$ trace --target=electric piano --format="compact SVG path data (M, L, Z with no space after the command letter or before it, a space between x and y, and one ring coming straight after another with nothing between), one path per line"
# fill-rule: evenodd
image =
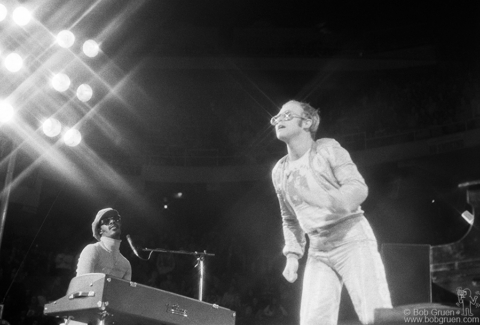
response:
M469 289L474 294L480 287L480 220L479 216L480 208L480 181L461 183L458 188L466 189L467 193L467 202L473 207L473 218L465 218L470 225L468 230L460 240L449 244L432 246L430 250L430 271L432 282L445 289L455 294L459 294L458 290L462 290Z
M45 315L61 317L78 322L90 324L148 325L234 325L236 314L232 310L176 294L99 273L91 273L72 278L66 296L45 305L44 311Z

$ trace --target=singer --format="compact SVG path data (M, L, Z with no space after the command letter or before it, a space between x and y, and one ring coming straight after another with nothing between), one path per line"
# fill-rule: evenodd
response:
M88 273L103 273L127 280L131 280L132 272L131 263L119 252L121 229L121 217L116 209L106 208L98 211L92 225L93 237L99 242L87 245L81 252L78 263L76 273L77 276Z
M377 241L360 205L366 199L368 192L367 185L351 159L349 154L336 140L325 138L315 141L315 136L321 120L318 111L308 104L292 100L283 105L279 113L271 119L278 139L286 144L288 154L280 159L272 171L272 178L280 206L285 244L283 251L287 261L282 275L290 282L296 281L299 268L299 259L305 254L306 236L310 239L307 260L303 278L303 286L300 316L300 325L337 325L341 293L342 288L345 283L360 321L364 324L373 323L375 308L392 308L383 264L377 249Z

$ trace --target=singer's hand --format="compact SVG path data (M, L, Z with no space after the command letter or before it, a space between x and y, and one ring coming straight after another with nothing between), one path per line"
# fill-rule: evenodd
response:
M295 282L298 277L297 270L298 272L299 263L297 258L293 257L288 257L287 260L285 268L283 272L283 275L285 279L291 283Z

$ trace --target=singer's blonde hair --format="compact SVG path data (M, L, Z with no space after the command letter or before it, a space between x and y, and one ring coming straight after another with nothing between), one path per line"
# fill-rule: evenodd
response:
M311 136L315 141L315 137L320 124L320 118L319 109L316 109L309 104L304 102L302 102L295 100L291 100L285 104L292 103L294 103L300 106L303 110L303 114L305 118L309 119L313 122L312 123L308 130L309 130Z

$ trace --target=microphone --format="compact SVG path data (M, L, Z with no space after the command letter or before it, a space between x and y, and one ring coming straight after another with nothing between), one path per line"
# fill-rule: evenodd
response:
M133 244L132 240L130 236L131 235L126 235L127 240L132 250L137 257L141 258L137 250Z

